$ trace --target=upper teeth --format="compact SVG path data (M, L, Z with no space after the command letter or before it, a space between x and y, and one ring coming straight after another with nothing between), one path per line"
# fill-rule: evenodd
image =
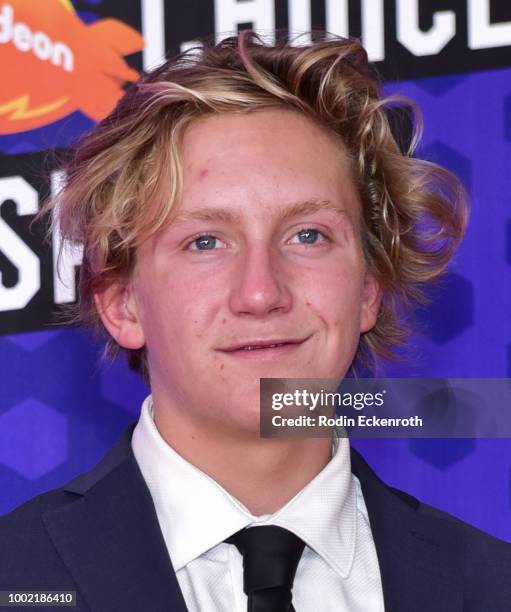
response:
M257 346L248 346L242 347L244 351L245 350L250 350L266 348L271 348L279 346L281 346L285 343L278 343L280 344L276 344Z

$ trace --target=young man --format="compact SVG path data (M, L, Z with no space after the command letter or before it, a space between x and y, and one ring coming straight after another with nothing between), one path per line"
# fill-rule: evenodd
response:
M340 378L361 363L366 368L400 342L406 332L397 312L421 299L422 286L443 272L463 232L466 213L463 189L449 172L401 152L391 132L386 105L368 71L365 53L357 42L329 38L309 46L267 46L249 32L171 61L141 80L79 148L68 168L68 184L53 203L63 235L84 244L80 305L82 318L105 326L111 352L125 348L131 365L149 378L151 390L138 420L97 467L58 490L40 496L1 520L0 590L76 590L78 610L283 611L330 610L410 612L502 612L511 609L511 547L382 483L345 439L259 437L259 378Z

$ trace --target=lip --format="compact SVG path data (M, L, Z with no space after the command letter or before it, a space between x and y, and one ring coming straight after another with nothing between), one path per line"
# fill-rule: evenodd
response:
M269 347L272 345L298 345L303 343L308 338L266 338L264 339L261 338L257 339L250 339L220 350L227 352L232 352L240 350L247 346L258 347Z
M281 338L253 339L242 342L220 350L227 355L239 358L248 359L270 359L282 356L295 351L308 340L310 336L303 338ZM264 348L255 348L251 350L244 349L245 346L258 346ZM282 345L272 347L269 345Z

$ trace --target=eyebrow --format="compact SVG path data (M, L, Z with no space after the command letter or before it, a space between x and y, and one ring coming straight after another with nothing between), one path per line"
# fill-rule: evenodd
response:
M297 202L279 208L279 221L285 221L298 216L310 214L324 210L328 210L342 214L347 214L347 211L343 208L329 200L312 200ZM234 212L230 210L221 208L205 208L207 207L179 214L173 219L173 223L182 223L190 221L223 222L237 224L241 224L241 216L239 212Z

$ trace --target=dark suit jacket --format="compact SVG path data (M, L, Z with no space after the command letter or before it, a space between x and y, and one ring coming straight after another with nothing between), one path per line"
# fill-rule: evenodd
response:
M161 611L184 612L186 607L161 534L152 500L131 450L132 425L127 429L107 456L92 470L74 479L68 485L37 497L0 519L0 590L73 590L77 592L77 610L100 612ZM380 567L386 612L511 612L511 545L498 540L381 482L358 453L352 449L352 470L360 480L369 515Z

